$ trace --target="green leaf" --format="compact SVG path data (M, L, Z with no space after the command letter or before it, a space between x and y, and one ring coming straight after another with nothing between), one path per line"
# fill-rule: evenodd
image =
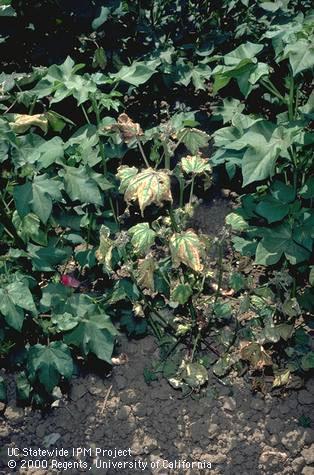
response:
M210 139L209 135L202 131L195 128L186 128L177 133L177 137L178 141L182 142L186 147L189 151L189 152L193 154L197 154L201 148L207 147Z
M236 251L240 253L241 255L250 257L254 255L255 255L257 245L257 241L250 241L238 236L236 236L232 238L232 240L233 244Z
M16 395L17 401L22 402L28 402L30 398L31 390L31 386L29 381L24 371L21 372L16 375Z
M314 47L313 40L308 40L301 38L296 41L292 43L287 45L284 50L284 58L288 58L292 68L294 76L301 72L305 70L310 69L314 66Z
M28 286L28 282L25 278L25 280L16 281L0 288L0 311L4 316L8 325L18 331L21 331L24 319L24 310L37 314L37 310L31 293Z
M62 185L60 181L48 178L48 175L44 174L44 175L35 176L33 182L14 187L14 198L19 215L23 218L32 210L41 220L45 224L50 216L52 209L53 201L60 201L62 198L61 191Z
M52 311L56 313L62 312L65 304L67 300L73 293L73 289L65 286L61 284L56 284L49 282L47 286L42 289L42 297L40 301L40 307L43 312Z
M94 354L100 359L105 361L110 364L116 335L117 335L117 331L111 322L110 317L103 313L95 315L87 316L87 315L81 318L79 323L75 328L64 335L64 340L68 345L72 345L80 348L82 352L85 356L92 352Z
M314 198L314 177L311 177L307 179L305 183L301 189L299 194L305 199L309 199Z
M148 325L146 319L135 316L131 310L127 310L121 309L121 315L120 324L122 328L126 330L128 336L132 337L136 337L143 336L147 333Z
M160 64L160 60L154 60L150 61L145 61L141 62L137 61L133 62L131 66L123 66L118 73L109 75L117 82L122 81L126 82L136 87L148 81L151 77L151 76L157 72L157 68Z
M312 351L311 351L302 357L301 364L303 370L307 371L314 368L314 352Z
M56 246L52 240L46 247L42 247L31 244L32 243L28 244L27 250L32 260L33 270L51 272L55 270L54 267L67 259L71 254L71 248L67 247L61 248L54 247Z
M279 180L275 180L271 185L270 189L271 193L275 199L280 201L283 203L289 203L295 200L295 191L292 185L287 185Z
M1 375L0 377L0 402L5 403L7 402L7 392L6 383L3 377Z
M191 286L188 284L178 284L173 290L170 297L171 301L177 302L181 305L184 305L189 299L192 296L193 292Z
M309 258L310 252L296 243L293 239L292 234L292 230L288 224L284 223L272 229L263 229L264 236L257 246L255 263L262 265L272 265L277 263L284 253L290 264L295 265Z
M79 200L82 203L89 203L101 205L103 204L103 198L98 186L97 182L91 177L91 173L87 167L81 167L77 168L73 167L65 166L64 180L65 186L65 191L73 201Z
M232 273L229 279L229 286L237 292L242 289L245 288L246 284L246 280L244 276L240 273L239 272L236 272Z
M181 233L174 233L170 239L169 245L174 266L178 266L182 263L194 270L196 272L201 272L203 269L202 258L205 252L205 247L204 245L196 233L192 230L188 230Z
M282 220L286 216L288 215L289 211L289 205L285 204L271 196L267 196L257 205L256 209L256 213L265 218L268 222L270 224L274 222Z
M144 254L150 249L153 244L155 240L156 233L150 228L149 223L140 223L128 229L128 233L132 236L131 240L131 244L132 244L134 248L134 252L137 254Z
M46 346L39 344L30 347L27 360L27 366L30 378L33 382L38 378L39 381L49 393L60 383L61 377L68 379L72 376L73 370L73 361L68 347L63 343L59 341L55 341Z
M243 187L253 182L263 180L271 176L274 172L276 162L281 150L279 144L277 146L271 143L267 143L266 139L261 134L257 134L255 144L251 145L245 153L243 158L242 163Z
M15 210L12 217L12 222L16 229L18 234L22 239L25 242L32 240L38 244L43 245L47 245L47 236L45 232L40 229L40 219L34 213L30 213L21 219Z
M110 8L102 6L101 9L99 16L93 20L92 25L93 30L96 30L106 22L110 14Z
M223 99L223 105L213 107L213 110L214 116L222 117L223 121L223 125L229 122L233 122L234 118L238 116L237 115L242 113L245 108L245 105L240 102L240 100L232 98L225 98L227 99Z
M62 314L54 314L51 319L51 323L55 325L60 332L65 332L71 330L77 326L79 322L79 319L71 314L67 312L66 312Z

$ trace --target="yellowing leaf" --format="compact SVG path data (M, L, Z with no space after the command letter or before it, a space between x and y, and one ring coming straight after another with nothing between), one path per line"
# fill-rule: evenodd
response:
M182 263L191 268L197 272L201 272L203 269L203 265L201 262L202 258L204 255L205 248L204 244L193 230L188 230L181 233L174 233L170 239L170 249L174 265L177 266Z
M168 201L172 202L172 196L170 188L170 179L169 174L165 171L157 171L151 168L148 168L131 178L126 189L124 198L128 204L133 201L138 201L142 216L143 215L145 208L153 203L161 207L163 201Z
M255 342L243 342L242 347L240 351L241 358L247 361L251 364L254 369L260 369L264 367L264 366L268 366L272 365L272 361L271 357L267 354L262 345Z
M151 257L146 257L146 258L138 260L137 279L138 284L141 288L145 288L149 290L154 291L154 271L156 267L155 260Z
M107 271L111 271L111 261L113 246L113 242L110 238L110 232L109 228L105 226L101 226L100 233L100 244L95 254L98 261L104 265L107 270Z
M132 235L131 243L133 246L136 254L144 254L147 252L154 242L156 233L150 227L148 223L140 223L128 229L128 233Z
M138 173L138 169L135 167L130 167L123 165L118 168L117 175L120 181L119 191L123 193L125 192L128 186L131 179Z
M191 387L197 389L208 381L208 373L206 369L202 364L196 362L194 363L187 363L185 366L182 376L183 381Z
M290 379L290 374L291 376L290 370L286 369L287 370L284 370L275 374L275 378L274 378L272 386L274 387L278 387L287 385Z
M184 172L189 173L196 175L197 174L201 174L207 171L211 172L211 167L208 161L208 159L205 159L198 155L189 155L183 158L182 158L181 162L182 168Z
M10 122L10 125L13 131L17 133L23 133L27 131L31 126L39 127L42 131L46 133L48 129L48 120L44 114L27 115L21 114L14 114L14 122Z

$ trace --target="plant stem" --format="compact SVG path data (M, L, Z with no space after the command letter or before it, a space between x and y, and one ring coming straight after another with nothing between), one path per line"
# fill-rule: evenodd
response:
M199 331L194 341L194 343L191 356L191 362L193 362L195 352L199 341L201 336L201 334Z
M81 108L87 123L90 124L90 120L85 109L84 105L82 104L81 103Z
M289 116L289 120L292 121L294 117L294 79L292 73L290 76L290 82L289 95L288 110Z
M156 326L154 321L153 320L151 316L148 316L148 321L150 325L151 326L154 333L158 340L162 339L161 338L161 334L157 326Z
M218 261L218 278L217 289L215 295L215 301L216 303L219 297L222 282L223 272L222 264L223 256L223 241L218 243L218 256L219 254Z
M261 84L270 92L274 95L281 101L285 104L286 104L286 100L280 93L273 84L270 80L265 80L261 79Z
M150 166L146 156L144 150L140 141L137 136L136 139L136 140L141 154L147 168L151 167Z
M195 181L195 176L196 175L192 174L192 178L190 192L189 200L189 204L191 204L193 196L194 187Z
M179 186L179 207L182 208L183 206L184 196L185 182L184 178L181 177L183 176L180 176L176 178L178 178Z
M169 215L170 217L172 230L175 232L179 232L178 226L176 222L172 207L170 204L169 209Z

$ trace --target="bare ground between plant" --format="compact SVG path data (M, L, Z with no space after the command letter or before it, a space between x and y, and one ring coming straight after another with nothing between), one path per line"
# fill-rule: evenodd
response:
M301 391L283 392L280 397L252 393L249 383L244 379L237 379L232 386L225 386L210 375L207 396L199 399L182 398L181 393L172 389L165 380L156 381L148 385L144 382L143 371L152 359L158 358L158 347L151 336L132 342L122 337L120 351L129 355L127 364L115 367L110 377L91 375L78 377L72 381L70 395L62 397L58 406L45 413L27 408L16 407L13 377L10 384L10 397L0 424L0 436L2 440L0 474L34 474L38 475L63 473L70 474L85 473L105 475L117 474L202 475L209 474L218 475L293 474L314 475L314 429L300 426L300 420L310 420L313 413L314 383L311 379ZM140 460L149 463L165 460L171 463L175 461L202 462L212 463L212 469L179 469L163 468L140 471L128 469L96 469L94 456L84 458L91 470L68 470L8 468L8 448L43 447L52 434L59 438L52 446L69 450L76 447L91 448L94 455L96 447L107 449L131 449L132 457L117 459L121 461ZM231 206L227 200L217 197L209 204L200 205L194 219L194 225L211 236L219 236L224 223L224 219ZM76 458L70 457L57 457L58 461L66 462Z
M81 471L93 474L173 474L200 475L205 474L224 475L240 473L244 475L263 474L299 474L310 475L314 473L314 429L301 427L299 421L301 416L310 418L313 413L314 385L312 380L300 391L283 394L280 398L269 395L253 394L248 384L242 379L237 380L231 390L214 381L208 383L213 395L196 400L189 398L182 399L180 392L174 390L163 380L146 385L143 376L143 369L158 351L153 338L147 337L142 340L132 342L122 339L121 350L127 353L129 360L127 364L114 368L112 376L105 378L93 375L74 379L69 396L62 399L59 405L45 414L37 410L16 407L13 392L1 422L0 433L2 439L1 474L34 474L38 475L64 473L71 474L80 473L80 470L22 469L12 470L7 467L8 460L7 451L8 447L43 447L43 442L50 434L58 434L59 438L53 446L70 450L75 447L115 449L131 449L132 457L122 458L118 460L141 460L149 463L159 460L176 461L181 460L211 462L212 469L199 470L195 468L191 470L168 469L139 471L115 469L97 469L93 464L93 456L84 458L93 469ZM69 457L57 460L70 461Z

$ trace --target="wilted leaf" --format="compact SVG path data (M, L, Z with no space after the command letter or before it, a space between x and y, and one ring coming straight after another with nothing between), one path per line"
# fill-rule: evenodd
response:
M247 343L243 342L240 352L241 358L244 360L249 361L253 368L257 369L261 369L265 366L272 366L272 361L271 357L267 354L262 345L255 342L251 342Z
M274 378L272 386L273 388L276 387L284 386L284 385L288 384L288 383L290 379L290 370L287 369L283 371L275 374L275 378Z
M211 167L208 160L203 158L198 155L191 156L189 155L181 159L181 163L183 171L187 173L190 173L195 175L197 174L201 174L207 171L211 172Z
M151 168L147 168L130 179L129 183L125 192L124 198L128 204L133 201L138 201L142 216L143 215L145 208L153 203L161 207L163 201L167 201L172 202L172 196L170 188L170 179L169 174L165 171L155 170Z
M15 133L23 133L27 131L30 127L34 126L39 127L42 131L46 133L48 129L48 121L47 117L43 114L28 115L20 114L14 114L14 121L9 123L12 129Z
M113 242L110 238L110 231L108 227L102 225L100 231L100 244L95 254L97 260L105 266L107 270L111 271L111 261L113 246Z
M182 376L183 381L191 387L196 389L205 384L208 380L208 373L206 369L202 364L198 363L194 362L196 363L188 363L184 365L184 372Z
M177 266L182 263L191 268L197 272L201 272L203 269L203 265L201 262L203 254L204 256L205 247L204 245L197 235L193 230L188 230L181 233L175 233L170 239L170 249L174 265Z
M117 123L110 124L103 129L106 131L117 131L120 133L122 140L126 143L128 143L134 139L139 137L143 135L143 132L141 128L139 123L135 123L127 114L123 113L118 116Z
M151 257L146 257L146 258L138 260L137 278L137 282L141 288L145 288L154 291L154 273L156 266L155 260Z
M184 305L189 299L193 293L191 286L189 284L185 284L179 283L173 290L170 297L171 301L177 302L181 305Z

